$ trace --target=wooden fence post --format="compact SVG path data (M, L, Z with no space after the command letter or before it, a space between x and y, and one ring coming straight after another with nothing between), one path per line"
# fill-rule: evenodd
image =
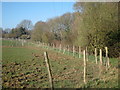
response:
M80 56L81 52L81 47L79 45L79 58L81 58L81 54Z
M49 44L45 43L46 49L48 49L48 45Z
M51 89L53 89L53 86L52 75L49 62L48 56L47 52L44 52L44 55L47 68L49 77L49 81Z
M86 83L86 54L84 49L83 54L84 66L84 74L83 76L84 80L85 85Z
M61 43L59 47L59 52L60 52L62 48L61 47Z
M49 42L47 45L47 49L49 49Z
M44 48L46 48L45 42L44 44Z
M45 46L44 45L44 41L43 44L43 49Z
M106 53L106 59L107 63L106 61L106 67L109 67L110 66L109 61L108 53L108 49L109 48L105 47Z
M69 44L68 46L68 55L69 53Z
M24 46L24 43L22 39L22 46Z
M44 48L48 49L47 48L47 43L44 43Z
M88 62L88 50L86 46L86 59Z
M50 43L50 50L52 47L52 43Z
M75 54L75 48L73 44L73 57Z
M100 63L102 66L102 50L100 48Z
M65 52L65 46L63 49L63 55Z
M102 57L102 49L100 49L100 52L99 56L100 54L100 58L99 71L99 77L101 77L102 71L102 62L103 64Z
M53 50L55 48L54 43L52 44L53 46Z
M97 65L97 48L95 48L95 59Z

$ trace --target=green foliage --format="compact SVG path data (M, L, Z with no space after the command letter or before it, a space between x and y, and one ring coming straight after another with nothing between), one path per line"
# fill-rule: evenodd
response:
M27 35L29 33L24 29L26 28L21 27L19 28L13 28L10 32L5 34L4 37L5 38L19 38L23 35Z
M41 21L36 23L32 32L32 40L37 41L44 42L48 43L49 38L50 39L48 34L50 34L50 32L48 30L48 25L44 22ZM52 36L51 37L52 39Z
M19 38L28 39L27 35L28 36L34 41L38 41L48 43L60 44L61 43L63 45L71 45L80 46L84 49L86 47L88 47L88 50L91 55L94 51L94 48L103 49L107 46L109 50L109 56L112 57L119 57L120 53L120 49L119 45L120 41L119 35L120 37L120 26L118 23L118 3L114 2L109 2L111 3L105 2L76 2L74 5L74 9L77 11L73 13L66 13L61 16L56 17L48 20L49 21L43 22L41 21L37 22L31 32L27 30L31 30L32 22L29 20L24 20L17 25L17 28L13 28L8 34L9 29L5 29L7 30L5 31L2 30L2 37L5 38ZM103 55L105 52L105 50L103 50Z
M94 49L95 47L100 48L104 48L106 46L110 48L115 45L111 45L111 44L115 44L119 42L117 38L118 38L118 7L117 8L118 3L97 3L93 2L87 3L89 2L84 3L80 3L80 2L75 4L75 9L77 10L82 8L81 14L75 16L77 17L74 23L75 28L73 27L74 30L78 32L78 36L75 42L79 43L80 46L85 47L89 47L91 52L95 50ZM110 52L110 56L112 56L112 52ZM115 39L117 40L114 40Z
M72 44L73 42L73 36L71 32L72 28L71 30L71 26L74 20L74 15L71 13L65 13L65 14L59 17L54 18L47 21L48 27L49 25L49 30L53 33L54 37L53 38L55 42L56 40L61 43L66 44Z

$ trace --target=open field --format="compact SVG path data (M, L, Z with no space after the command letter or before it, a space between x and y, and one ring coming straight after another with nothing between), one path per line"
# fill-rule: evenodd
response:
M47 69L46 64L44 59L44 55L43 54L45 50L46 52L47 50L50 63L54 88L84 88L82 87L91 88L118 88L118 59L114 58L110 58L110 63L111 65L109 69L107 71L106 68L104 64L100 70L99 64L96 64L94 58L94 56L89 56L89 61L87 61L87 79L86 77L87 82L88 83L84 84L83 79L83 58L78 58L78 57L77 53L75 57L73 57L71 52L68 56L68 54L66 51L64 55L63 53L58 51L51 48L47 49L42 47L36 47L35 45L27 44L25 45L27 46L21 46L20 42L17 41L15 41L3 40L2 47L2 62L3 78L2 76L3 82L3 87L6 88L33 88L31 87L38 88L48 88L50 87ZM101 70L101 74L100 72Z
M116 2L99 2L98 0L95 2L87 2L84 0L84 2L79 2L79 0L73 0L70 2L63 1L61 2L52 1L54 2L36 2L32 3L26 2L3 2L2 6L3 14L3 25L1 25L0 30L1 37L0 38L0 71L0 90L3 86L3 89L10 88L35 88L55 90L60 88L60 89L64 88L69 90L69 88L77 89L82 88L100 88L98 89L105 88L115 88L115 90L120 89L120 84L119 86L120 81L119 77L120 77L119 71L120 67L120 23L118 23L120 14L119 10L120 3Z

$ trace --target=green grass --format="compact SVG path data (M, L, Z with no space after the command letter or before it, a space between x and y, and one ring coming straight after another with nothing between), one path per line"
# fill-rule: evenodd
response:
M2 43L3 46L22 46L21 42L20 41L10 40L3 40Z
M60 50L56 48L54 49L51 47L45 46L47 47L42 46L43 48L47 48L56 52L58 52L63 53L63 51L65 55L73 56L74 57L77 58L79 58L79 54L79 53L76 52L74 55L74 56L73 55L73 52L68 52L66 49L65 52L62 50L60 52ZM118 61L120 61L116 58L110 58L110 63L113 67L114 66L118 65ZM89 55L88 58L89 61L96 63L95 58L93 55ZM103 57L103 62L105 62L107 60L106 57ZM98 63L100 60L99 59L99 55L97 58L98 58ZM80 58L83 58L83 57L82 53L80 56L82 56Z
M54 86L56 88L79 88L83 87L90 88L88 87L97 88L103 88L107 87L117 88L118 86L118 81L117 83L118 76L117 78L118 72L117 68L115 68L117 65L117 61L119 61L115 58L111 58L110 60L112 64L112 68L111 66L106 72L106 68L103 66L102 72L99 76L99 65L94 63L94 56L89 56L89 60L87 63L87 84L84 84L83 79L83 60L81 57L79 60L78 55L77 53L74 58L72 55L72 51L69 55L66 51L65 54L64 54L57 49L58 50L55 50L51 48L47 49L42 47L36 47L36 45L34 44L29 45L31 46L20 46L18 47L14 45L13 47L8 46L13 42L7 41L3 41L2 55L3 69L3 87L7 87L22 88L24 87L29 88L33 87L40 88L46 88L50 87L49 82L47 70L45 61L44 60L43 52L46 51L48 52L48 55L50 63L52 74ZM35 56L31 54L33 53L40 56L38 57L33 57ZM15 43L14 40L13 43Z
M3 41L0 40L1 41L0 45L4 46L17 47L22 47L22 41L16 40L1 40ZM35 46L35 44L32 44L29 40L25 40L27 41L23 43L23 46Z
M35 83L39 84L40 82L35 80L40 77L35 78L37 77L35 76L34 76L35 74L40 76L44 76L40 74L44 74L46 73L47 75L47 70L45 66L43 64L44 60L39 58L39 59L34 57L32 54L33 53L39 53L39 51L38 50L23 48L18 48L14 47L16 48L12 47L14 48L3 48L3 59L2 57L3 67L5 64L5 68L3 68L3 72L4 70L3 75L6 76L2 79L9 78L10 82L13 83L11 82L15 83L17 81L14 81L14 78L12 81L11 77L16 77L17 75L20 79L21 77L21 73L25 74L24 75L24 76L26 75L30 75L34 74L33 75L31 78L27 83L24 79L26 77L22 77L23 79L24 81L19 83L22 83L20 84L24 83L26 83L22 85L25 87L27 86L25 85L29 86L28 84L30 83L31 86L29 87L32 87L32 84L36 85ZM36 69L37 67L40 71L41 72L35 71L38 69ZM7 86L3 84L5 88L6 86L7 88ZM46 83L44 82L40 84ZM5 73L10 72L7 74ZM17 88L19 85L18 83ZM15 74L10 74L13 73Z
M22 48L18 47L19 48L16 47L14 48L3 48L2 50L3 56L2 54L3 62L4 63L9 63L14 61L15 62L21 62L27 60L28 60L28 61L32 59L33 55L32 57L32 52L35 52L37 50L32 50L25 48L24 48L20 47Z

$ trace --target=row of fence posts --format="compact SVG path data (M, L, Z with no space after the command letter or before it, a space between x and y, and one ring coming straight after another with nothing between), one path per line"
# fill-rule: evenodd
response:
M83 58L84 64L84 68L83 73L84 71L83 76L83 80L86 85L87 81L86 79L87 71L87 67L88 55L88 51L87 46L84 51L83 49ZM101 74L101 69L103 68L101 68L103 64L102 50L101 48L99 51L99 60L100 72ZM106 68L109 68L110 67L110 63L108 55L108 49L109 48L105 47L106 55L106 63L105 61ZM97 49L96 47L94 52L95 56L95 61L97 65L98 63L98 58ZM52 77L50 73L49 75L49 77L51 88L53 88L53 86L52 83L53 85L52 81ZM79 51L78 49L79 53L79 58L81 58L81 53L82 55L81 48L79 45ZM75 56L75 46L73 46L73 56ZM62 49L62 47L60 43L59 48L59 53ZM63 55L65 52L65 48L63 48ZM70 50L69 49L69 44L67 50L68 50L68 54ZM55 49L55 45L53 43L53 49ZM48 71L49 74L50 72L49 68L50 68L49 66ZM45 55L44 53L45 57L48 57ZM43 52L46 53L48 52ZM47 66L48 68L48 65Z
M19 39L9 38L5 39L7 38L1 38L4 40L17 41L16 44L17 47L19 41L21 44L21 46L25 46L25 43L27 43L27 41L23 39ZM15 45L12 44L11 46L13 47Z
M83 50L83 54L84 68L84 72L83 79L84 77L84 82L86 85L86 80L87 66L87 59L88 61L87 54L87 49L85 50ZM106 70L110 67L110 63L108 55L108 49L109 48L105 47L106 55L106 63L105 61ZM99 54L100 61L99 65L100 63L99 68L100 66L99 70L100 68L100 73L101 75L101 71L103 63L102 50L101 48ZM95 47L95 58L96 64L98 64L97 53L97 49Z
M51 46L52 48L55 49L59 49L59 52L63 51L63 53L64 55L67 50L68 54L71 52L70 50L70 46L68 44L66 49L66 46L65 48L64 46L62 50L62 45L60 43L59 47L56 48L55 46L56 45L52 43ZM109 66L109 60L108 53L108 49L109 48L105 47L106 55L107 62L106 66ZM95 56L95 61L97 65L98 62L98 56L97 49L96 47L94 52ZM80 45L78 48L78 58L82 58L82 51ZM101 65L103 63L102 56L102 49L100 49L99 52L100 60L99 58ZM88 48L87 47L85 48L86 54L86 59L88 62L89 57L88 52ZM72 55L75 56L76 50L75 52L75 47L73 44L72 50ZM43 43L42 45L45 47L47 47L47 50L50 46L51 45Z
M87 71L86 73L87 67L88 55L88 51L87 46L83 51L83 56L84 66L84 70L83 70L84 72L83 77L85 85L86 83L86 75ZM47 52L44 52L45 61L47 66L48 70L49 79L51 88L53 88L52 75L50 68L50 65L48 59L49 61L48 57ZM106 68L109 68L110 67L110 63L108 55L108 49L109 48L105 47L106 55L106 63L105 61ZM102 56L102 49L100 49L99 52L100 67L102 67L103 63ZM97 53L97 49L96 47L94 52L95 54L95 61L97 65L98 63L98 59L97 55L98 57ZM40 42L37 44L40 44L45 47L47 47L47 49L48 49L50 45L49 44L41 43ZM79 56L79 58L81 58L81 54L82 54L80 45L78 50ZM60 43L58 50L59 48L59 52L61 52L62 50L62 46ZM75 56L75 47L73 44L73 50L72 53L73 51L73 56ZM21 41L22 45L23 47L25 42L24 40L19 40L17 41ZM69 54L70 51L69 46L68 44L68 46L67 50ZM54 49L55 49L55 45L53 44L51 44L53 48ZM65 49L67 48L63 48L63 54L65 53Z
M105 47L106 55L106 67L109 67L110 66L109 62L110 64L108 54L108 49L109 48ZM13 39L7 38L10 40L15 40L20 41L22 46L24 46L26 42L26 40L18 39ZM67 51L69 55L70 51L70 48L69 50L70 46L68 44L67 46L67 50L64 46L63 50L63 54L65 54L65 51ZM79 45L78 50L78 57L81 58L82 58L82 55L81 48ZM99 58L101 65L103 64L102 55L102 49L100 49L100 54L99 52L100 60ZM95 54L95 59L97 65L98 62L97 49L96 47L94 52ZM48 49L50 45L45 43L42 43L38 42L38 44L42 44L42 46L46 47ZM75 51L75 47L73 44L72 50L73 56L75 56L75 52L77 51ZM88 62L88 51L87 47L85 48L86 54L86 59ZM60 53L62 50L62 45L60 44L58 48ZM51 45L53 48L54 50L56 48L54 43L51 44Z

